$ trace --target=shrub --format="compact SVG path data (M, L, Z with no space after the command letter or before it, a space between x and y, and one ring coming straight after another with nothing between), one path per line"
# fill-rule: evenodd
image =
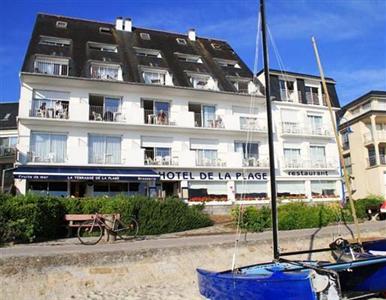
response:
M107 198L100 197L79 199L71 198L57 198L28 194L24 196L20 195L15 197L0 194L0 242L15 241L27 242L60 237L64 232L64 213L72 214L117 213L121 213L121 219L124 223L133 215L140 223L140 234L158 234L181 231L208 226L212 224L211 219L202 211L203 205L190 206L178 199L169 198L164 201L159 201L141 196L128 197L123 195Z

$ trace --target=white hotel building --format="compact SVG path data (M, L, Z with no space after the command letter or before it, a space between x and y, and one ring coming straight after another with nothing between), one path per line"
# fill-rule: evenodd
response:
M269 172L265 98L259 81L252 82L252 72L225 41L197 37L193 29L186 35L133 27L131 20L118 18L115 25L111 24L40 14L37 18L22 70L18 125L18 166L14 174L16 185L20 192L32 191L67 196L110 195L120 193L165 196L174 195L190 202L206 201L212 204L230 204L241 201L252 203L265 202L269 197ZM271 77L272 85L277 185L280 199L336 200L340 194L340 180L337 150L318 77L288 72L284 74L273 70ZM328 83L335 107L340 109L333 80L329 78Z

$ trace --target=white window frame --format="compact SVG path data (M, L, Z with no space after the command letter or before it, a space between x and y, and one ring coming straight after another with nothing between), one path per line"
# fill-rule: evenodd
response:
M37 56L34 61L34 72L37 73L50 75L63 76L68 76L69 70L69 59L51 57L47 56ZM59 65L59 74L51 73L37 72L36 70L39 63L43 64L52 65ZM63 70L63 66L66 66L66 74L62 74Z
M58 21L56 22L56 26L57 28L66 29L67 27L67 25L68 23L64 21Z
M142 77L144 80L146 84L153 84L162 85L166 85L166 79L167 71L163 70L155 69L143 69L142 72ZM150 75L150 76L151 77L151 75L158 75L154 77L156 78L152 78L150 78L151 81L152 82L147 82L146 79L146 75ZM156 80L159 80L159 82L156 82ZM157 79L156 77L158 77Z
M189 54L181 53L176 52L175 54L178 58L179 60L191 63L198 63L202 64L203 63L202 58L198 55L193 55Z
M71 40L69 39L56 37L48 36L40 36L39 44L46 45L54 46L67 47L71 45Z

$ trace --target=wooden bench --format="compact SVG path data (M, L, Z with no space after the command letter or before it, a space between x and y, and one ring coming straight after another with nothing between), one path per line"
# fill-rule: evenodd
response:
M79 228L82 223L86 221L91 220L95 217L95 214L65 214L64 219L68 224L67 223L68 236L71 236L72 230L74 228ZM111 220L120 219L120 214L100 214L99 216L106 219Z

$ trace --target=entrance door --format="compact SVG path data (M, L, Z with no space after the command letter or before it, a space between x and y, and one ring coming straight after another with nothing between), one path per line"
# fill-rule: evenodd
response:
M70 195L78 198L79 197L84 197L86 192L87 183L85 182L71 182L70 187Z
M174 196L178 196L179 186L179 182L175 181L168 181L162 183L162 188L165 193L166 198L167 197Z

